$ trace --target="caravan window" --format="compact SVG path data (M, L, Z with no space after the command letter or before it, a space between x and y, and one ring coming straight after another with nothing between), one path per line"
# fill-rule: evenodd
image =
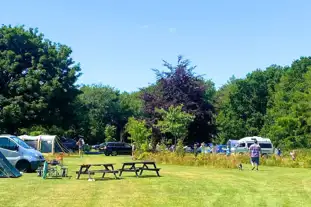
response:
M8 150L16 150L17 145L9 139L7 138L0 138L0 147Z
M272 144L270 143L259 143L260 147L263 148L272 148Z
M245 147L245 143L239 143L237 147Z

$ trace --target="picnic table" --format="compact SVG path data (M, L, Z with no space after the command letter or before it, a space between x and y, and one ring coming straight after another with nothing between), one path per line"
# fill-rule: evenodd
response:
M156 165L157 164L153 161L138 161L134 162L124 162L122 167L123 168L119 169L119 176L121 176L123 172L135 172L137 178L138 177L138 172L140 176L142 175L143 171L155 171L157 174L157 176L160 176L159 172L161 168L157 168Z
M95 180L90 176L93 175L96 173L102 173L102 179L103 179L106 173L110 173L114 174L116 180L117 179L119 178L117 176L118 170L115 170L114 167L115 164L110 163L107 163L103 164L85 164L79 165L80 167L79 171L76 171L77 177L78 180L82 174L86 174L89 176L89 180ZM96 166L98 167L102 166L104 168L102 169L90 170L91 167L96 167Z

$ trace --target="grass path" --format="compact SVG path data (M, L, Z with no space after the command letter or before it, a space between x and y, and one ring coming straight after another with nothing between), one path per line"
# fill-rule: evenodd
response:
M43 180L34 174L24 174L21 178L15 179L0 179L0 204L7 207L16 206L50 206L48 207L77 206L81 207L88 206L184 206L204 206L272 206L311 206L311 170L307 169L300 169L269 167L262 167L259 172L253 171L249 171L250 167L246 166L244 171L196 167L165 165L161 165L160 178L149 176L141 178L136 178L130 173L125 173L122 180L107 179L103 181L99 180L95 182L88 182L85 174L81 180L76 180L74 172L78 169L77 164L90 163L112 162L117 164L117 168L121 168L121 162L130 160L130 157L108 157L101 155L89 155L82 159L75 157L65 158L65 164L69 165L70 173L74 177L70 179L53 179ZM146 175L153 175L153 172L147 172ZM109 174L108 177L113 178Z

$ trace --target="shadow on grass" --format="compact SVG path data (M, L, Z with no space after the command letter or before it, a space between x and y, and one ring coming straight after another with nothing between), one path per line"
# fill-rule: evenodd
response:
M122 174L122 177L127 178L135 178L139 179L144 178L159 178L163 176L151 175L144 175L138 176L138 177L134 175L132 176L123 176Z
M104 177L106 178L96 177L98 178L94 177L96 178L92 178L95 179L96 183L98 181L109 181L113 180L116 181L123 180L123 178L118 177L120 178L116 179L113 177ZM89 178L82 178L78 179L75 180L79 181L84 181L84 182L89 180L87 179ZM90 181L88 182L92 182L94 181Z

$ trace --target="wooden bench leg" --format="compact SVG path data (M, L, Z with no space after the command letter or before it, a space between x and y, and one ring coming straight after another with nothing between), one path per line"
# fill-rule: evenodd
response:
M113 173L115 177L115 179L118 179L117 174L118 173Z
M124 165L123 165L119 173L119 176L120 178L125 167Z
M87 180L92 181L93 181L93 177L92 179L91 174L90 172L88 173L89 179Z
M156 171L158 177L160 177L159 171Z
M102 177L103 179L106 173L103 173Z
M141 169L140 173L140 177L142 175L143 171L143 169Z

